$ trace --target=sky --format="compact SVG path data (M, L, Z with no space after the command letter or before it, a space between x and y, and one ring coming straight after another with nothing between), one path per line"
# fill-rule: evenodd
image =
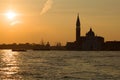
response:
M88 32L90 28L92 28L97 36L103 36L105 39L105 41L109 41L113 40L120 41L120 15L120 0L0 0L0 43L28 43L26 42L33 43L40 43L42 39L45 42L49 41L51 44L55 44L58 42L60 42L65 45L66 42L71 41L75 41L75 35L76 21L77 15L79 12L81 24L81 32L82 36L85 36L86 32ZM8 12L10 11L17 15L12 19L8 19L8 16L4 15L8 13L10 13Z

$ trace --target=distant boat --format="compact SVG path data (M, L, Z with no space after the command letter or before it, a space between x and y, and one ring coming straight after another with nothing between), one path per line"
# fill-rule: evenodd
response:
M51 49L31 49L34 51L49 51Z
M12 49L12 51L24 52L28 51L25 49Z
M50 49L49 45L48 47L44 46L35 46L35 48L34 46L32 50L35 51L49 51Z

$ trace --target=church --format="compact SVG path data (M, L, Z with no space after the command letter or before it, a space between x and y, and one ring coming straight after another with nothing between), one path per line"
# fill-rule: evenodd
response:
M73 42L67 42L66 46L67 50L76 50L81 51L79 50L84 51L94 51L92 50L98 51L103 49L104 43L104 38L100 36L96 36L93 30L92 29L91 27L90 29L86 34L86 36L81 36L81 25L79 15L77 16L76 27L76 40Z

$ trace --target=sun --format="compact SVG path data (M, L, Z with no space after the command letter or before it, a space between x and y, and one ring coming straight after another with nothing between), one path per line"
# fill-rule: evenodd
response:
M4 15L7 19L8 23L12 26L16 25L17 24L21 24L23 22L19 19L21 15L22 14L19 14L14 11L10 9L11 10L7 10L4 14Z
M14 18L18 15L16 13L12 11L8 11L7 13L6 11L6 17L10 20L16 19Z

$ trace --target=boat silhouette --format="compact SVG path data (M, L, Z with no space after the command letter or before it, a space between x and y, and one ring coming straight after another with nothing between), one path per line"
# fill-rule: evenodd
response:
M25 49L12 49L12 51L24 52L28 51Z

